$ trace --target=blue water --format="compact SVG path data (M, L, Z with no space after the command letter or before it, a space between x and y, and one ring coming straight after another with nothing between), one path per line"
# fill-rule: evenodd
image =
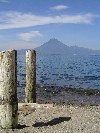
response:
M37 84L42 85L50 85L71 87L76 88L93 89L100 89L100 55L93 55L81 57L74 55L70 56L64 55L49 55L43 56L37 55ZM20 55L18 58L18 86L25 86L25 57L24 55Z

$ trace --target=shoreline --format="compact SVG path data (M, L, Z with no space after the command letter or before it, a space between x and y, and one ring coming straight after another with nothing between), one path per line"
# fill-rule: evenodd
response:
M70 105L85 106L89 105L90 106L96 106L100 105L100 90L89 90L73 88L67 88L55 86L37 86L36 89L36 102L40 104L49 104L66 105ZM25 96L25 94L21 95L20 93L19 102L24 102Z
M54 89L52 88L60 89L64 89L69 92L77 92L81 94L92 95L97 95L95 94L100 95L100 90L98 89L90 89L78 88L68 87L64 86L66 87L62 86L51 86L53 85L49 86L45 86L47 85L41 86L43 85L37 85L36 88L41 88L48 89L46 88L50 89L48 88L52 89L50 88Z

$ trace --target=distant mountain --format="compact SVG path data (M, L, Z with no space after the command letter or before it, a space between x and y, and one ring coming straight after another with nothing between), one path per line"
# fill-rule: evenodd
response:
M43 54L60 54L68 52L66 51L68 47L68 46L57 40L58 39L52 38L54 39L50 39L50 40L39 47L37 48L36 49L37 52Z
M93 50L86 48L75 46L68 46L66 45L54 38L51 39L47 42L40 46L36 48L35 47L36 52L43 55L54 54L60 54L75 55L98 55L99 54L100 56L100 50ZM25 54L25 53L27 49L21 49L23 50L19 50L18 53L19 54L23 54L21 55Z
M36 53L45 54L61 54L76 55L91 55L92 53L92 55L96 54L100 54L100 50L93 50L86 48L75 46L68 46L66 45L54 38L50 39L50 40L39 47L38 46L35 50L38 52Z

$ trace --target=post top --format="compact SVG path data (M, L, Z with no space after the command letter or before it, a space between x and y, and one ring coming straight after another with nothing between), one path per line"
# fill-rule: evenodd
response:
M31 52L35 54L36 54L36 51L34 50L27 50L26 53L31 53Z
M33 51L35 52L35 50L33 49L29 49L28 51L27 49L27 52L30 51L34 52Z
M16 51L17 50L11 49L10 50L0 51L0 53L3 53Z

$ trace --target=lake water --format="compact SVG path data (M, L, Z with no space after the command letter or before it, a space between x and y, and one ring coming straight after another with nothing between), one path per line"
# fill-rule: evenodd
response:
M66 55L47 55L45 56L41 55L37 55L37 84L42 85L63 86L76 88L93 89L100 89L100 55L93 55L81 57L74 55L70 56L70 57ZM18 86L21 87L25 87L25 56L23 55L18 56Z

